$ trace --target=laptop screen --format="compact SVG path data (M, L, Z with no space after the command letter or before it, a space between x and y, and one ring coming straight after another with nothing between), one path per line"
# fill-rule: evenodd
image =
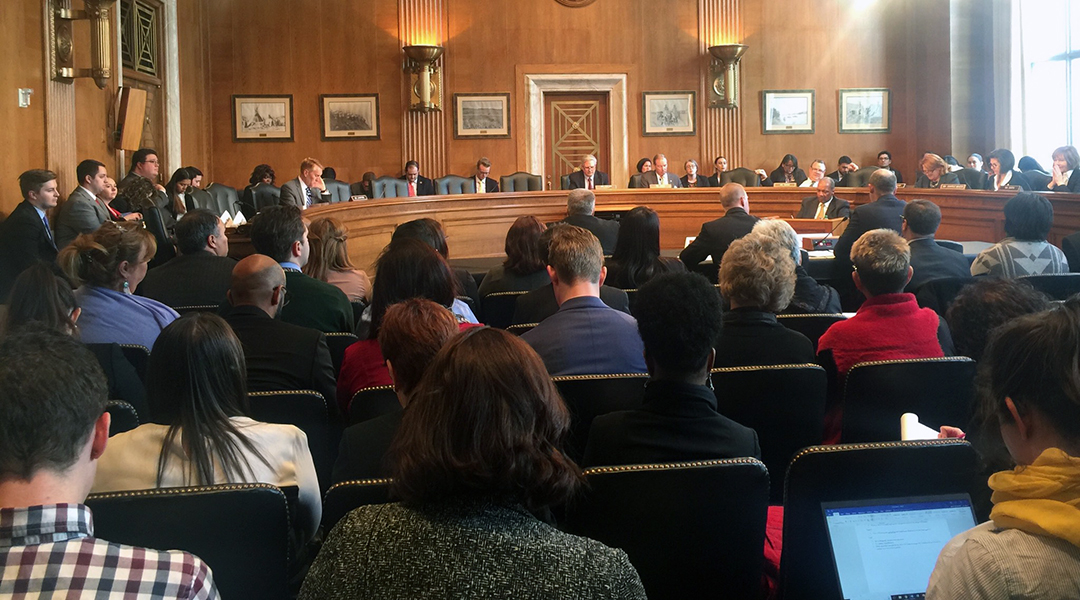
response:
M938 555L949 540L977 524L968 494L955 494L927 497L894 498L822 503L832 553L843 597L848 600L914 600L923 598Z

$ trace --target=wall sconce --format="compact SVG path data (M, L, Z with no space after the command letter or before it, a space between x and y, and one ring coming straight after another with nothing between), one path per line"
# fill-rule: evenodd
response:
M92 77L99 89L104 89L107 81L111 76L111 23L110 14L116 0L85 0L85 8L81 11L75 11L59 6L58 0L48 0L50 8L49 15L49 49L50 71L54 80L68 81L75 78ZM77 20L88 20L91 26L90 37L91 69L74 69L73 34L73 22Z
M408 59L405 66L405 71L409 74L410 104L409 109L414 111L427 112L441 110L442 100L442 73L435 64L444 51L444 47L432 45L413 45L402 48Z
M710 67L710 76L712 80L709 93L710 102L708 106L716 108L736 108L738 104L738 81L735 68L749 46L741 44L726 44L709 47L708 52L714 59Z

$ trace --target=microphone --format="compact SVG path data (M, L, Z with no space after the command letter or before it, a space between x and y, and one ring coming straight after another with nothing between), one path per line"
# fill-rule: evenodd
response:
M821 239L813 241L812 246L815 250L819 248L820 245L824 243L825 239L831 237L839 227L842 224L847 221L848 221L849 217L845 216L841 220L837 222L827 236Z

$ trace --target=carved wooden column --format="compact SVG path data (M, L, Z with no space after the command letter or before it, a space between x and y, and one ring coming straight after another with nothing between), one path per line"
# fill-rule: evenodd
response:
M46 0L42 2L43 12L43 28L42 37L44 45L45 69L44 88L46 168L58 173L58 186L64 195L77 186L75 171L77 164L76 147L75 87L70 80L60 81L54 79L56 56L71 55L72 51L71 23L57 18L56 9L71 9L71 0ZM54 29L58 35L53 35Z
M421 174L433 178L447 174L446 137L446 125L449 111L453 110L452 101L439 89L438 93L443 95L442 110L423 113L409 110L409 75L403 71L402 75L405 86L402 103L402 154L405 160L417 160L421 166ZM421 44L446 45L446 0L399 0L399 32L402 46ZM434 63L445 73L445 55ZM402 54L403 66L406 58Z
M747 102L753 102L754 98L744 96L737 99L741 108L707 108L708 87L711 83L707 47L723 43L743 43L742 0L699 0L699 36L701 63L701 88L699 98L702 104L701 133L701 169L708 174L712 174L712 163L715 157L722 155L728 158L730 169L742 164L743 143L742 126L742 106ZM761 49L750 48L750 53Z

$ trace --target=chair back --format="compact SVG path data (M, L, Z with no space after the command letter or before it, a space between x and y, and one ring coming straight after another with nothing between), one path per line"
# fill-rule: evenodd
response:
M348 183L336 180L325 180L326 190L331 194L331 203L347 202L350 200L351 194Z
M391 502L389 490L392 479L366 479L362 480L353 480L336 483L327 491L324 497L321 527L325 535L329 533L337 523L351 511L361 506L381 504L385 504Z
M214 211L217 215L221 215L224 211L228 210L230 215L234 215L240 210L239 205L239 194L235 188L217 182L213 182L204 189L214 198Z
M846 174L842 178L836 187L864 187L868 185L871 175L880 168L876 166L867 166Z
M176 306L172 307L178 314L183 315L192 312L211 312L215 313L220 309L220 305L211 304L209 305L190 305Z
M570 190L570 174L565 174L560 177L560 190Z
M720 182L721 186L734 182L746 187L758 187L761 185L759 175L752 170L744 167L736 167L738 168L723 172L720 177Z
M357 336L352 333L334 332L324 333L336 377L340 372L346 349L358 340Z
M519 171L510 175L500 177L500 191L505 192L543 191L543 181L541 176Z
M892 441L901 440L900 417L905 413L915 413L923 424L935 429L945 425L956 426L966 430L971 419L976 365L972 358L954 357L878 361L855 364L847 373L843 394L843 419L841 440L845 443Z
M627 188L632 189L643 188L644 186L641 180L642 178L642 173L636 173L630 176Z
M822 444L823 437L827 384L826 371L817 364L790 365L737 367L712 369L711 376L717 400L718 412L747 427L754 429L758 434L762 458L770 473L770 501L776 504L782 503L784 472L792 457L802 448Z
M389 176L382 176L372 181L372 194L374 198L385 198L408 197L408 188L405 181Z
M973 492L978 491L976 453L968 442L960 440L928 440L920 441L809 447L797 454L788 467L785 480L783 542L780 572L780 593L785 600L816 600L841 597L821 503L825 502L904 497Z
M811 341L816 352L819 339L834 323L847 319L843 314L835 313L796 313L794 314L777 314L777 320L787 328L803 334Z
M105 411L109 413L111 418L109 429L109 435L110 437L119 433L132 430L140 425L139 417L135 408L130 404L126 402L118 400L107 400Z
M1080 273L1062 273L1060 274L1046 274L1022 276L1016 279L1028 283L1037 290L1045 294L1054 300L1063 301L1080 292Z
M287 500L281 489L267 484L223 484L211 486L157 489L90 495L84 503L93 511L95 536L113 542L162 550L179 549L195 554L210 567L222 598L255 598L275 600L289 598L288 579L290 564L290 521Z
M956 173L961 183L966 183L969 189L981 190L985 189L989 178L988 174L982 171L965 167Z
M1035 170L1031 170L1023 173L1023 174L1030 184L1032 190L1047 191L1049 185L1053 178L1050 174Z
M557 376L552 378L570 412L571 418L571 427L566 443L567 454L576 461L581 461L587 442L589 429L594 418L611 412L638 408L643 404L644 386L650 377L646 374L599 374L597 375L579 375Z
M150 206L140 210L143 216L143 227L154 236L157 246L156 252L149 264L149 269L161 265L175 257L176 252L174 243L166 228L160 207Z
M266 183L259 183L253 188L252 193L256 212L260 212L265 209L280 204L281 191L279 187Z
M192 201L195 208L208 209L219 215L224 211L217 210L217 204L212 196L207 191L200 188L193 188L188 188L187 195Z
M519 336L522 335L538 325L540 323L521 323L519 324L513 324L506 327L506 331L514 334Z
M392 385L384 385L360 389L354 395L350 402L348 410L348 424L352 425L388 414L401 411L402 407Z
M448 175L434 180L436 191L438 195L463 194L471 194L476 193L475 181L472 177L467 178L454 175Z
M306 434L309 448L321 487L324 491L329 485L332 467L341 434L331 425L330 410L326 401L320 393L309 390L290 391L248 392L252 419L263 422L294 425Z
M930 308L943 317L963 287L977 280L973 277L950 277L926 281L914 291L919 307Z
M120 344L121 350L124 356L132 365L142 381L145 383L146 374L150 352L145 346L134 344Z
M568 509L567 530L624 550L640 576L647 595L652 600L709 598L760 599L769 480L766 466L752 457L684 463L591 468L584 471L589 488L581 500Z
M481 306L484 317L485 325L504 329L511 325L516 304L518 298L528 293L527 291L509 291L505 292L494 292L481 297Z
M1080 273L1080 231L1064 237L1061 243L1061 248L1066 258L1070 268L1070 272L1075 273Z
M941 239L935 239L935 241L938 246L952 250L962 254L964 253L964 249L962 244L954 241Z

